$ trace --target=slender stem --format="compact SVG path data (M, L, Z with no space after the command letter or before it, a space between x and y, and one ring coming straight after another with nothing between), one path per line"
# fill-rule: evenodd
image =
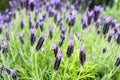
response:
M64 73L63 80L65 80L65 75L68 65L69 58L67 58L65 68Z
M52 77L52 79L50 80L54 80L55 74L56 76L56 71L54 71Z
M82 72L83 67L81 65L79 73L77 80L79 80L81 72Z

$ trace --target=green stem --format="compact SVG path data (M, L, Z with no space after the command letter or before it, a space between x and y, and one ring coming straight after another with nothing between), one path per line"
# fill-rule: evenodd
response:
M55 74L56 76L56 71L54 71L52 77L52 79L50 80L54 80Z
M65 80L65 75L68 65L69 58L67 58L65 68L64 73L63 80Z

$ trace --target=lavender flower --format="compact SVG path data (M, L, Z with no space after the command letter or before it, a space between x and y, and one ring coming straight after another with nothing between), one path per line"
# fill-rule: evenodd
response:
M73 44L74 40L73 36L72 38L69 42L69 45L67 49L67 57L70 57L73 52L74 48Z
M59 46L62 46L63 43L65 38L65 34L61 33L61 41L59 42Z
M30 37L31 45L33 45L36 39L35 34L35 29L31 29L30 31L31 35Z
M39 22L39 24L41 32L44 31L43 27L43 23L41 22Z
M54 54L56 58L58 52L58 48L55 43L54 45L53 43L52 48L53 51L54 49Z
M84 17L82 17L82 29L84 30L87 26L86 18Z
M54 38L53 37L53 29L50 24L49 26L48 24L49 34L50 39Z
M16 70L11 70L12 77L14 80L18 80L18 79L17 75Z
M97 30L97 34L100 34L101 31L99 27Z
M42 34L37 44L36 49L37 51L40 50L43 44L45 38L45 34Z
M112 38L112 36L116 33L114 31L110 32L110 33L108 37L108 42L110 42Z
M7 56L8 51L7 44L4 40L3 44L3 48L2 53L5 53Z
M74 26L75 22L76 11L74 10L70 12L70 16L69 19L70 19L69 23L69 27L72 26Z
M103 48L103 53L107 52L106 51L106 47Z
M117 20L115 19L113 20L112 21L112 27L116 27L115 26L117 22Z
M63 53L63 51L60 51L57 57L56 58L55 64L54 65L54 69L57 70L58 70L58 69L60 65Z
M115 65L117 68L120 64L120 53L115 63Z
M39 23L39 21L37 19L35 27L37 30Z
M93 9L92 11L88 11L87 16L87 24L90 25L92 21L93 15L94 15L93 12L94 14Z
M20 26L21 24L21 29L25 28L24 27L24 19L21 19Z
M0 77L2 74L2 65L0 65Z
M103 29L103 33L104 35L108 33L110 24L111 24L112 18L113 17L108 17L107 19L106 17L105 23Z
M95 6L94 9L94 21L96 22L97 21L101 10L101 6L99 5L100 6Z
M6 68L7 73L10 74L10 67L8 65Z
M120 44L120 31L118 31L117 43Z
M9 26L6 26L6 31L5 32L6 38L9 42L10 38L8 33L9 31Z
M29 0L29 5L32 12L34 9L35 4L35 0Z
M24 38L23 40L24 36L23 33L20 33L20 40L23 45L24 43Z
M0 35L2 32L2 24L0 22Z
M29 29L30 29L34 28L34 24L30 18L29 23Z
M81 64L83 65L86 59L85 52L84 48L82 47L80 47L80 58L79 56Z
M99 28L100 24L101 24L101 20L99 18L96 22L95 26L97 27L95 28Z

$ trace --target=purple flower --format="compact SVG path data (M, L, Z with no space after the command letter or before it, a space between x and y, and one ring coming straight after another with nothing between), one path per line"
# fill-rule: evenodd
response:
M70 57L73 52L74 48L73 44L74 40L74 39L73 36L69 42L69 44L67 50L67 57Z
M95 28L99 28L100 24L101 24L101 20L99 18L96 22L95 26L97 27Z
M18 79L17 75L16 70L11 70L12 77L14 80L18 80Z
M85 52L84 48L81 46L80 49L80 55L79 60L80 58L81 65L83 65L86 59Z
M53 37L53 29L50 24L49 26L48 24L49 34L50 39L54 38Z
M37 51L41 49L42 46L46 35L43 33L40 38L37 44L36 49Z
M85 17L82 17L82 29L84 30L87 26L87 22Z
M0 65L0 77L2 74L2 65Z
M52 50L54 50L54 54L56 58L58 52L58 48L55 43L52 45Z
M57 70L58 70L58 69L60 65L63 53L63 51L60 51L57 57L56 58L55 64L54 65L54 69Z
M99 5L100 6L95 6L94 9L94 21L96 22L99 16L101 10L101 6Z
M74 26L75 22L76 13L78 13L74 10L73 9L70 13L69 19L70 19L69 23L69 27L72 26Z
M97 34L100 34L101 31L99 27L97 30Z
M23 33L20 33L20 40L23 45L24 43L24 37Z
M36 29L35 31L35 29L31 29L30 31L31 35L30 37L31 45L33 45L36 39L35 34Z
M115 65L117 68L120 64L120 53L115 63Z
M108 33L110 24L111 24L112 18L113 17L108 17L107 19L106 17L105 23L103 29L103 33L104 35Z
M107 49L106 48L105 46L103 49L103 53L105 53Z
M29 29L30 29L34 28L34 24L30 18L29 20Z
M116 33L114 31L110 32L110 33L108 37L108 42L110 42L112 38L112 36Z
M35 4L35 0L29 0L29 5L32 12L34 9Z
M21 29L25 28L24 27L24 19L21 19L20 26L21 24Z
M117 42L119 45L120 43L120 31L118 31Z
M5 53L7 56L8 51L7 44L4 40L3 44L3 48L2 53Z
M87 16L87 24L90 25L92 21L93 15L94 15L93 12L94 14L93 9L92 11L88 11Z
M35 27L37 30L39 23L39 21L37 19Z
M10 74L10 70L11 70L9 66L7 66L6 69L7 73Z
M112 21L112 27L116 27L115 26L117 22L117 20L115 19L113 20Z
M2 33L2 23L0 23L0 33Z
M61 41L59 42L59 46L62 46L63 43L65 38L65 34L61 33Z
M40 23L39 21L39 24L41 32L44 31L43 24L42 20Z

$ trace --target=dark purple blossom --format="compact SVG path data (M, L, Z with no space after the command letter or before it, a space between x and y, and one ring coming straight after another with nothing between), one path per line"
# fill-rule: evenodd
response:
M112 20L112 24L111 22L112 27L116 27L115 26L117 22L117 20L116 19Z
M85 17L82 17L82 29L84 30L87 26L87 22Z
M14 80L18 80L18 79L17 75L16 70L11 70L12 77Z
M7 44L4 40L3 44L3 48L2 53L5 53L7 57L8 50L7 45Z
M39 25L41 32L44 31L43 24L42 20L41 22L40 20Z
M58 69L60 65L63 53L63 51L60 51L57 57L56 58L55 64L54 65L54 69L57 70L58 70Z
M55 57L56 57L58 52L58 48L55 43L52 45L52 49L54 52Z
M7 66L6 69L7 73L10 74L10 70L11 70L9 66Z
M25 28L24 27L24 19L21 19L20 24L21 25L21 29Z
M59 46L62 46L63 43L65 38L65 34L61 33L61 39L59 43Z
M92 19L94 15L93 9L92 11L88 11L87 16L87 24L90 25L92 21Z
M2 33L2 24L0 22L0 33Z
M36 29L35 31L35 29L31 29L30 32L31 36L30 37L31 45L33 45L36 39L35 34Z
M99 5L100 6L95 6L94 9L94 21L96 22L97 21L101 10L101 6Z
M117 40L116 40L119 45L120 43L120 31L118 31L118 33Z
M40 50L44 42L45 36L45 34L43 33L40 38L37 44L36 49L37 51Z
M70 57L73 52L74 48L73 42L74 44L74 39L73 36L69 42L69 44L67 50L67 57Z
M112 17L108 17L107 19L106 17L105 23L103 29L103 34L106 35L108 33L109 29L112 19Z
M111 33L110 31L110 34L108 36L108 42L110 42L112 38L115 33L113 30Z
M101 31L99 27L97 30L97 34L100 34Z
M20 33L20 40L23 45L24 43L24 37L23 33Z
M35 28L37 29L39 25L39 21L37 19L36 22Z
M48 24L49 34L50 39L54 38L53 37L53 29L50 24L49 26Z
M35 6L35 0L29 0L29 6L31 11L33 11Z
M72 26L74 26L75 22L76 13L78 13L74 10L70 12L69 21L69 27Z
M30 17L29 22L29 29L30 29L34 28L34 24L31 19Z
M85 51L83 47L80 47L80 55L79 60L80 58L81 65L84 65L86 59L85 52Z
M103 49L103 53L105 53L107 49L105 46Z
M0 77L2 74L2 65L0 65Z
M97 29L100 27L101 21L99 18L98 20L97 20L95 25Z
M117 68L120 64L120 53L115 63L115 65Z

